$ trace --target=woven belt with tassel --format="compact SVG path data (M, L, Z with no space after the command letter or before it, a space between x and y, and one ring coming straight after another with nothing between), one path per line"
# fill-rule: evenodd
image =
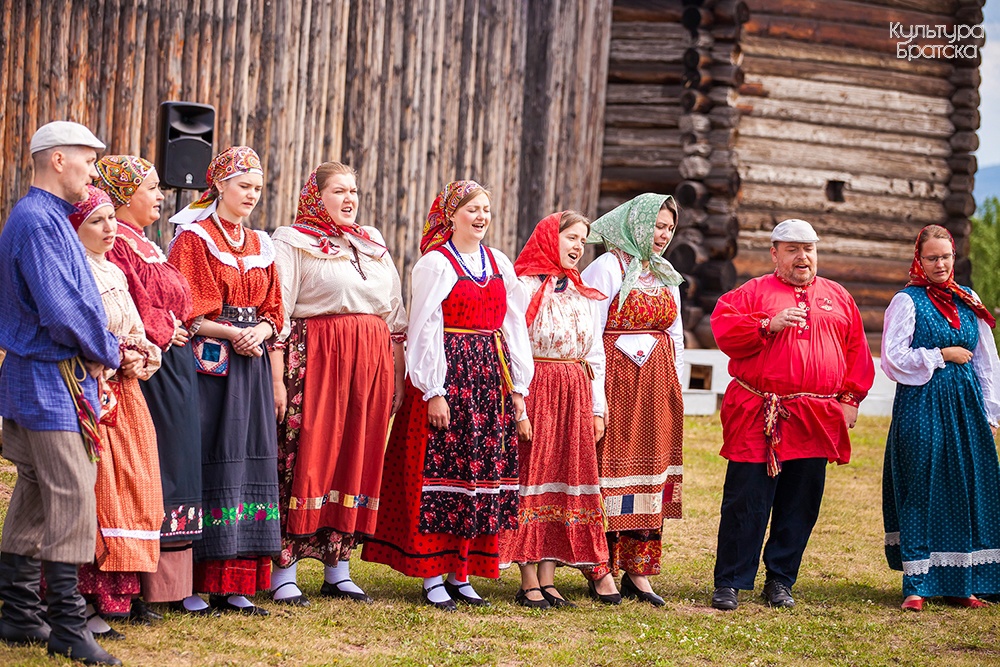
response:
M740 385L755 395L764 399L764 431L766 447L766 456L767 472L770 477L776 477L781 470L781 464L776 450L781 441L780 419L786 419L790 416L784 402L804 397L825 399L836 398L837 394L826 395L806 392L795 393L782 396L771 392L763 392L753 387L740 378L735 378Z

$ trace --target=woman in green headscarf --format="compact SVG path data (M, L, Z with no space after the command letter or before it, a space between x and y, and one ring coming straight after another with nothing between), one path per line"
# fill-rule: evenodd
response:
M582 274L584 281L610 297L599 303L607 360L605 385L607 398L606 434L598 446L600 484L608 522L609 562L586 572L592 597L605 602L613 601L613 578L622 568L621 595L662 606L665 602L653 592L647 577L660 573L662 520L681 518L683 406L679 379L682 371L683 336L678 285L684 280L663 256L677 224L677 207L671 196L645 193L621 205L593 222L589 243L603 242L609 251L590 264Z

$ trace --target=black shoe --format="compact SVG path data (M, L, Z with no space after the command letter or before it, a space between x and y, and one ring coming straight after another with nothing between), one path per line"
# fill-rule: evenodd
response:
M423 598L426 603L440 610L451 612L457 612L457 606L454 600L449 598L448 600L441 602L435 602L431 601L428 595L428 591L441 587L444 587L444 584L437 584L428 588L422 588L422 594Z
M544 591L540 588L533 588L529 589L519 589L519 590L515 597L515 603L524 607L538 609L547 609L552 606L545 597ZM527 597L529 591L539 591L544 598L540 600L533 600Z
M762 594L762 596L771 608L792 608L796 605L790 591L790 588L780 582L772 580L765 583Z
M712 597L711 606L716 609L726 611L735 610L738 606L738 602L737 589L730 587L716 587Z
M41 562L37 559L3 552L0 556L0 598L3 602L3 617L0 621L0 641L13 645L46 644L50 635L50 626L43 619L39 590L41 571Z
M276 603L285 605L301 607L310 607L310 602L306 596L301 593L298 595L282 598L273 597L273 601ZM297 584L293 581L289 581L283 584L282 584L271 593L273 595L286 586L291 585L295 586Z
M136 625L149 626L156 622L163 620L163 616L149 609L147 605L140 599L133 598L127 620L131 624Z
M637 587L631 579L628 573L625 573L622 578L620 590L623 597L645 602L649 603L656 607L661 607L665 606L665 601L655 593L643 591Z
M109 626L108 630L100 632L91 631L95 639L98 639L104 641L119 641L125 639L125 635L117 631L113 628ZM93 616L97 616L96 612Z
M47 586L47 614L51 629L47 647L48 654L65 656L88 665L104 665L121 666L121 662L98 645L86 624L86 603L78 591L77 564L45 561L43 564Z
M332 584L324 582L320 590L320 594L325 597L350 599L359 602L370 603L374 600L363 591L359 593L341 590L338 586L343 583L353 581L350 579L346 579Z
M576 608L575 604L559 596L548 593L546 589L552 589L558 593L558 591L554 585L547 586L541 586L541 592L544 598L549 604L552 607L559 607Z
M486 600L478 597L468 596L462 593L461 589L465 587L471 587L471 583L467 582L456 584L452 584L446 580L444 586L450 597L454 600L472 606L489 607L490 603Z
M205 616L218 616L219 612L210 606L196 610L189 609L185 607L183 601L173 601L168 604L168 608L172 611L190 615Z
M597 593L595 581L588 581L588 586L589 596L594 600L606 605L620 605L622 598L619 593L605 595Z
M269 612L265 609L251 604L251 606L245 607L235 605L229 602L228 596L211 594L209 597L209 603L210 607L224 613L237 613L252 616L269 616Z

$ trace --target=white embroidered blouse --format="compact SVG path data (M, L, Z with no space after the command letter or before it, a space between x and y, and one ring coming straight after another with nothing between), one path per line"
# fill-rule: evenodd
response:
M550 281L535 318L528 331L534 357L562 359L586 359L594 372L593 387L593 415L605 416L605 354L603 342L603 330L598 313L600 301L590 299L580 294L575 285L570 281L566 281L565 289L555 290L556 281ZM523 276L518 278L528 291L529 301L542 285L542 280L536 276Z
M161 349L146 338L142 321L128 290L127 279L121 269L102 256L86 251L87 258L101 295L102 302L108 318L108 329L118 337L120 343L136 347L148 357L138 377L143 380L148 380L161 365ZM112 376L116 369L108 369L107 376Z
M615 297L620 292L623 281L620 264L614 253L608 252L601 255L580 273L586 284L608 295L607 300L597 302L600 331L603 332L606 325L611 304ZM644 272L636 288L652 286L668 289L678 307L678 315L667 331L674 345L675 365L679 382L682 378L684 365L684 335L682 319L680 315L680 293L678 287L665 287L652 273Z
M378 257L359 251L356 256L346 240L330 239L330 253L325 253L319 248L318 239L290 227L280 227L273 234L276 255L275 262L281 287L285 321L278 338L282 342L290 335L290 318L305 318L333 314L372 314L386 320L393 341L402 342L406 338L407 314L402 300L400 279L395 265L387 252ZM384 246L383 236L373 227L363 227L377 243Z
M911 348L916 324L916 311L912 298L904 292L898 292L891 301L885 313L880 364L883 371L894 382L909 385L923 385L930 381L936 369L946 367L940 348ZM992 331L987 323L977 318L979 333L979 342L973 353L971 363L981 386L988 419L991 425L996 426L1000 423L1000 361Z
M406 355L407 370L411 381L423 394L423 400L446 394L444 387L447 369L444 346L444 324L442 304L459 280L449 260L439 252L429 252L416 261L411 273L411 302ZM526 395L534 370L531 347L525 322L525 314L529 300L527 291L517 278L510 260L498 250L491 248L504 282L507 294L507 311L501 328L511 354L510 363L515 392ZM478 275L484 270L478 253L460 255L466 266Z

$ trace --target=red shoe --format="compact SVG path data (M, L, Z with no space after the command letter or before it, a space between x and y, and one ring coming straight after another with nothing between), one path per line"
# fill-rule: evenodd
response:
M905 599L900 608L905 611L921 612L923 607L924 598L920 597L917 597L912 599L906 600Z
M952 605L967 608L985 608L989 606L987 603L972 596L965 598L945 596L944 599L947 603Z

